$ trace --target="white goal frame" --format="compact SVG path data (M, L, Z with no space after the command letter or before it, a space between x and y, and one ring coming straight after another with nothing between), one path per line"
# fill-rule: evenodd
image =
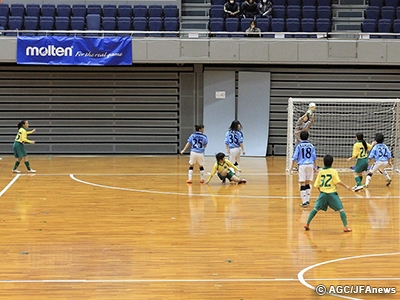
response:
M382 132L385 136L384 143L388 145L392 155L393 171L400 173L400 99L384 99L362 98L292 98L288 98L287 133L286 170L289 171L292 161L291 159L294 151L295 143L294 132L295 122L308 110L308 104L312 102L316 103L315 123L310 130L310 141L314 143L313 138L323 133L327 135L338 135L336 149L342 148L340 144L344 140L340 135L345 135L346 150L346 155L335 155L335 153L322 153L318 151L318 145L316 145L317 158L317 164L322 167L323 166L322 157L327 154L333 155L335 159L334 167L340 171L352 171L350 167L355 164L355 161L347 162L346 158L350 157L352 152L352 147L355 141L355 132L363 132L365 140L370 143L373 141L376 132ZM351 120L353 106L350 104L354 104L354 109L353 116L361 118L349 131L349 128L340 128L341 123L347 123L343 120ZM379 127L375 124L359 128L356 124L364 120L362 114L368 115L372 115L370 119L379 124ZM383 111L368 113L361 108L363 107L368 108L367 102L373 105L381 106ZM337 122L333 125L329 127L323 127L324 123L323 118L337 118ZM341 116L340 107L344 107L346 111ZM338 108L336 112L331 113L334 109L336 102ZM386 117L387 119L380 123L381 117ZM316 125L322 121L322 125ZM390 114L386 113L390 110Z

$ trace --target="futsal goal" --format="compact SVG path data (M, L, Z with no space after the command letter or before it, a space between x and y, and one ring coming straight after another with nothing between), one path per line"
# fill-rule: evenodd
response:
M297 121L308 109L309 103L314 102L316 105L316 110L314 116L314 123L309 131L310 135L309 140L314 144L318 158L316 163L322 167L323 165L323 156L330 153L334 158L334 168L344 171L346 170L351 171L351 167L355 165L355 160L347 161L347 158L351 157L353 145L356 141L355 136L357 132L363 132L365 140L369 143L373 142L376 133L382 133L385 138L384 143L390 148L393 159L393 170L400 173L400 103L400 99L378 99L352 98L348 99L338 98L289 98L288 103L286 170L290 169L292 157L295 145L294 130Z

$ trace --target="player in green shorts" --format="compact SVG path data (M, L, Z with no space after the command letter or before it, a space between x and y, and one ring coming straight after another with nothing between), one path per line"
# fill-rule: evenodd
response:
M310 229L309 225L311 221L315 216L319 210L327 211L328 207L329 207L335 211L339 211L342 222L344 226L344 232L350 232L353 230L347 226L347 217L340 199L337 192L337 186L338 184L344 187L348 190L351 190L349 186L341 182L337 170L332 168L333 161L333 157L330 155L326 155L324 158L324 167L319 172L314 185L320 192L320 194L313 209L310 213L308 217L307 222L304 226L305 230L309 230Z
M12 172L16 173L20 173L21 172L17 169L21 162L23 160L26 167L29 173L36 173L36 171L32 169L31 169L29 161L24 147L24 143L35 144L35 141L30 140L26 137L30 134L34 133L37 130L35 129L28 131L29 126L29 122L26 120L22 120L22 121L18 123L18 132L16 136L14 141L13 148L14 155L16 159Z
M243 179L239 178L232 170L233 169L239 171L240 171L232 162L225 158L225 154L221 152L216 154L216 158L217 162L214 165L209 177L205 183L208 184L216 172L218 176L221 180L224 185L227 179L231 181L236 182L239 184L247 183L245 179Z
M356 185L351 189L356 192L363 189L362 178L362 173L368 169L368 158L369 152L376 143L375 141L372 145L366 142L364 139L363 133L360 132L356 134L356 138L357 142L353 146L352 156L347 160L350 161L354 158L358 159L357 160L356 165L354 170Z

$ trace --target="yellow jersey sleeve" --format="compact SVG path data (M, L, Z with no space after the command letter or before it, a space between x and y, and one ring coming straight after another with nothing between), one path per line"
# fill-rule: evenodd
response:
M32 133L32 131L27 132L24 128L21 127L18 131L17 135L16 136L15 141L21 143L31 143L31 142L27 137L27 135Z

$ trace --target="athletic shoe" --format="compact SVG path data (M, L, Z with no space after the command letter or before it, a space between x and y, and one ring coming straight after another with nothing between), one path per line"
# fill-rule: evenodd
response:
M21 171L15 169L15 171L13 168L12 172L15 173L20 173Z
M392 180L393 179L387 179L386 182L386 186L389 186L391 184Z
M308 224L306 224L303 226L306 231L310 230L310 228Z
M240 179L242 180L237 183L239 184L245 184L247 181L244 179Z
M308 202L304 202L306 203L299 204L299 206L304 208L308 207L310 203Z
M352 229L348 227L345 227L343 231L346 232L352 232Z
M201 179L200 182L200 184L203 184L205 182L204 179Z
M36 173L36 170L31 169L27 171L29 172L27 173Z
M363 186L361 185L359 186L355 186L351 189L355 192L359 191L363 189Z
M186 183L191 184L192 182L192 180L188 179L186 182Z

